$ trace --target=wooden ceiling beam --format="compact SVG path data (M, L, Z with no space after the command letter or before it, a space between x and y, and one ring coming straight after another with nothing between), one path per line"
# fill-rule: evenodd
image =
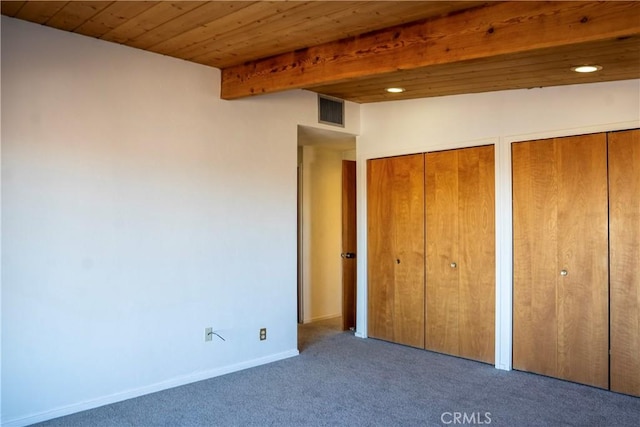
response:
M307 88L348 81L355 78L370 77L401 70L407 70L516 53L640 35L640 2L513 2L492 3L448 16L406 24L350 38L323 44L222 69L221 97L227 100L292 89Z

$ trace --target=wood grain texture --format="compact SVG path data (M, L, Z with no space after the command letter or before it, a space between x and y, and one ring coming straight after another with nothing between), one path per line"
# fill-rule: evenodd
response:
M610 371L611 390L640 397L640 129L630 131L609 133L609 202L610 242L610 345L611 350Z
M286 90L298 87L356 102L374 102L501 90L611 81L640 78L640 2L539 2L411 1L128 1L93 2L71 1L1 1L0 6L4 15L221 69L228 69L246 66L247 70L235 74L254 89L253 95L268 90ZM599 72L586 75L568 72L571 66L597 62L605 67ZM388 94L384 88L401 85L407 90L400 94Z
M426 348L432 350L490 363L494 361L495 325L495 211L494 146L426 153L426 263L427 273Z
M637 18L640 5L629 2L602 3L594 2L497 2L449 16L402 25L352 38L335 41L223 69L221 95L222 99L235 99L240 97L289 89L319 86L334 82L341 82L407 70L538 50L640 35L640 22Z
M387 100L407 99L536 87L633 79L640 77L640 36L576 44L561 47L547 48L511 54L431 66L409 70L400 70L384 74L316 86L312 90L339 98L361 103L377 102ZM575 65L586 63L607 64L600 72L578 76L567 71ZM407 90L401 94L388 94L383 88L401 86Z
M65 1L46 2L42 1L40 2L16 2L18 3L22 3L21 7L15 11L15 15L8 15L10 16L14 16L20 19L27 19L32 22L40 24L45 24L62 9L69 3ZM5 14L5 8L9 8L13 2L1 1L3 14Z
M216 47L224 46L228 43L235 43L239 33L249 36L246 32L247 26L252 26L253 35L257 37L261 27L273 25L289 11L304 3L290 2L283 2L275 7L272 2L230 2L224 5L214 2L208 3L193 12L199 17L195 23L190 16L186 16L182 19L185 31L176 31L174 36L160 39L158 44L153 45L152 50L163 54L174 55L187 59L192 59L208 52L214 52ZM210 29L213 22L217 30L214 34Z
M101 2L104 9L91 11L100 2L62 1L1 1L1 14L93 37L100 38L219 68L223 68L300 49L427 18L442 16L482 5L480 1L433 2L429 1L394 2L384 1L312 1L308 2L256 1L133 1Z
M553 140L538 141L512 144L513 204L513 270L514 274L513 331L513 369L534 372L551 376L557 376L557 306L556 283L558 277L557 256L556 252L558 236L557 218L558 190L555 144Z
M391 205L390 195L393 190L393 172L390 160L386 159L367 160L367 252L368 296L367 300L368 308L368 337L394 341L393 327L394 315L393 311L395 278L394 272L395 238L393 227L393 209Z
M568 276L560 276L558 283L558 376L565 379L608 389L608 353L609 305L608 286L609 277L608 262L608 201L607 178L607 143L605 133L557 139L559 174L558 222L559 236L557 253L560 269L568 271Z
M298 4L296 8L277 15L276 19L270 21L263 16L241 28L235 25L230 25L220 31L221 40L219 44L217 38L209 38L213 44L206 48L202 43L200 53L193 58L197 62L222 68L245 63L247 58L266 58L285 53L298 51L309 47L350 37L396 25L415 21L429 17L443 16L460 10L480 6L483 2L471 1L441 2L425 1L398 2L382 1L313 1L311 2L290 2ZM272 10L282 6L283 2L272 2ZM228 47L233 45L233 53Z
M494 363L495 353L495 186L494 146L484 146L459 150L458 172L459 180L458 206L459 254L459 328L460 356L489 363Z
M141 48L164 54L172 53L175 43L182 47L186 47L196 43L201 35L199 29L206 28L206 24L225 18L236 11L251 7L256 2L243 2L223 1L219 2L183 2L177 2L169 3L168 7L158 8L159 20L165 20L162 24L154 27L126 43L133 47ZM194 38L185 38L185 35L190 35ZM153 16L147 16L147 19L153 19ZM172 16L168 21L165 16ZM215 34L208 33L210 38ZM165 46L166 42L170 46Z
M85 23L110 5L113 1L76 1L68 3L47 20L46 24L58 29L69 31L75 31Z
M608 388L608 240L606 138L605 133L513 144L514 255L514 367L603 388ZM565 276L560 275L561 269L569 273Z
M356 183L356 161L342 161L342 253L353 253L357 254L357 230ZM356 286L357 272L356 268L357 258L342 258L342 312L343 330L348 330L356 327Z
M458 169L458 150L434 152L425 154L426 232L426 308L425 349L456 355L460 355L459 332L459 269L450 267L452 262L459 263L458 240L458 202L459 198Z
M209 37L189 46L188 50L177 51L179 55L193 60L200 63L219 63L224 57L230 43L236 47L238 56L243 52L254 52L258 49L273 50L276 44L280 45L277 51L282 54L282 49L288 44L289 37L305 37L309 35L297 34L301 31L310 32L309 17L324 14L330 15L339 11L350 11L350 6L342 2L318 2L310 3L298 2L282 3L276 8L271 4L259 1L253 11L248 8L242 11L245 16L237 16L241 13L236 13L228 17L234 20L226 24L220 21L216 22L216 26L222 24L222 30L215 38ZM256 7L265 7L262 12ZM251 26L251 31L247 31L247 26ZM245 13L252 12L253 16ZM274 41L274 35L278 38Z
M153 7L156 3L151 1L115 1L107 7L87 20L75 29L74 31L81 34L92 37L100 38L111 31L149 9Z
M104 34L101 38L105 40L141 49L145 49L161 41L174 36L190 26L184 22L185 15L192 18L195 25L198 21L198 12L191 12L203 6L203 2L192 1L176 2L160 1L145 11L129 19L112 30Z
M278 54L291 50L289 46L293 40L305 40L304 47L312 46L347 37L352 37L388 26L422 19L426 16L439 16L465 8L481 4L480 2L425 2L421 1L403 2L354 2L346 1L334 2L322 1L304 5L303 14L289 14L278 20L278 27L259 28L258 31L244 32L244 36L232 39L240 57L249 52L266 51ZM202 63L218 63L227 48L222 46L218 52L207 52L193 59ZM256 32L258 37L251 37ZM237 62L228 65L237 65Z
M424 348L424 156L419 154L390 158L369 160L367 189L368 205L368 332L369 336L417 347Z

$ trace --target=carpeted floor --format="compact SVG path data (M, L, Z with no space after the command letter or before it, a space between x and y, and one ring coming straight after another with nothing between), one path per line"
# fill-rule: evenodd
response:
M640 426L640 399L568 382L526 373L500 371L489 365L370 339L358 339L350 332L340 332L338 319L300 326L300 356L141 397L46 422L40 426L421 426L455 425L538 426Z
M298 324L298 348L300 352L303 352L315 343L318 343L333 335L342 333L342 318L340 317L304 324Z

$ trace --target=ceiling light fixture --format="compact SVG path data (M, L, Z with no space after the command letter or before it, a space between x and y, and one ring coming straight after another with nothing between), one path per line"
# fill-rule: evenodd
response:
M401 93L405 91L405 89L404 88L396 87L388 87L390 88L386 88L386 91L390 93Z
M580 66L572 67L571 70L576 72L583 73L590 73L601 70L604 67L597 65L584 65Z

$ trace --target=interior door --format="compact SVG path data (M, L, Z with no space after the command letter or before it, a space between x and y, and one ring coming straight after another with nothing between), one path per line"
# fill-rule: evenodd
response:
M368 336L417 347L424 348L424 155L413 155L371 160L367 161L368 281Z
M357 245L356 228L357 224L356 219L356 161L342 161L342 287L343 291L342 302L342 310L343 330L348 330L356 327L356 263Z
M609 134L609 207L610 229L610 344L611 351L610 362L610 387L613 391L640 396L640 169L640 130L614 132Z
M514 264L514 336L513 359L514 368L531 371L608 389L608 246L607 143L605 133L513 144Z
M494 361L495 323L495 243L494 206L495 202L494 155L493 145L430 153L426 153L426 270L427 307L426 314L426 349L437 351L491 363Z

